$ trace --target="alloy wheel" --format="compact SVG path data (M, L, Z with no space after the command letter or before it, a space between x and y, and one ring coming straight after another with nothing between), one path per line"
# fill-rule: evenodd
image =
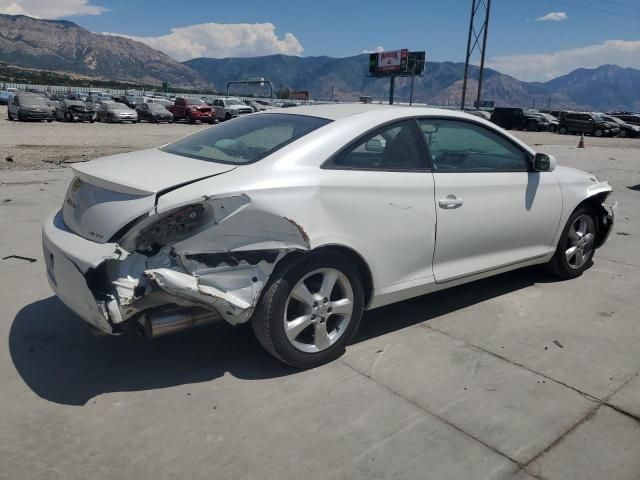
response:
M329 268L321 268L308 273L297 282L289 294L285 305L283 322L286 337L293 347L300 351L307 353L316 353L327 349L336 343L346 330L351 320L354 306L354 296L353 289L347 277L337 269Z
M577 217L569 229L565 254L567 263L570 268L576 270L581 268L587 262L594 248L595 232L595 225L592 217L586 214Z

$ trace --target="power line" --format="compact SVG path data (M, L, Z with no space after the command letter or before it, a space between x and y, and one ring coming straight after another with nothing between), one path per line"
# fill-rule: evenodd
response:
M640 16L631 15L619 12L614 12L614 11L581 5L562 0L546 0L553 3L565 5L577 8L581 8L587 10L619 16L626 18L630 18L640 20Z
M640 10L640 5L631 5L626 3L620 2L613 0L601 0L602 2L622 7L626 8L630 8Z

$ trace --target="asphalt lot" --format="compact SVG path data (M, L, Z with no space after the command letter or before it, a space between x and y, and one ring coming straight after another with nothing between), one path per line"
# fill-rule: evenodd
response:
M540 151L554 154L560 163L590 171L614 185L613 199L620 202L613 234L597 255L593 267L577 280L558 282L538 269L521 270L368 312L354 344L339 361L304 373L283 366L262 351L249 328L219 324L149 342L138 337L96 337L51 292L46 281L40 243L40 227L47 214L60 205L72 172L64 165L82 151L86 157L158 145L203 127L187 125L85 125L8 123L3 109L0 113L0 225L0 336L6 340L0 343L0 479L234 479L417 478L440 479L639 479L640 467L640 140L586 138L586 149L576 149L578 137L541 133L517 133ZM27 158L30 144L40 157ZM46 164L43 158L67 159ZM35 259L5 258L12 255Z

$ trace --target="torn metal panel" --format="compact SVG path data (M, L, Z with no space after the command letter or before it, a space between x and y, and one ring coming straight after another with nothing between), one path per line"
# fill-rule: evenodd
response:
M179 306L187 309L200 308L235 325L249 320L262 291L277 263L290 251L309 249L309 238L303 228L293 220L264 211L252 203L251 198L243 193L224 197L206 197L198 202L159 212L155 211L132 223L116 243L100 244L101 261L82 258L78 270L83 275L86 286L92 297L94 321L102 330L115 333L121 329L121 325L133 318L147 318L146 313L153 312L163 326L177 317L175 313L161 313ZM185 317L175 321L182 325L190 325L194 323ZM62 223L64 234L60 234L54 224L55 235L66 235L66 226ZM74 235L74 242L90 243Z
M247 292L250 288L248 287L239 291L227 292L222 291L212 286L203 285L198 278L182 273L167 269L148 270L144 274L156 285L171 295L191 303L209 308L219 313L224 319L233 324L246 322L252 313L253 303L247 301L246 294L249 293L251 297L255 296L255 292Z

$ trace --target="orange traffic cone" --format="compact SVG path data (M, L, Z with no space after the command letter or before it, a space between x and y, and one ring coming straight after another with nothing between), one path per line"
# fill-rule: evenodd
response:
M584 134L581 134L580 140L577 148L585 148L584 139Z

